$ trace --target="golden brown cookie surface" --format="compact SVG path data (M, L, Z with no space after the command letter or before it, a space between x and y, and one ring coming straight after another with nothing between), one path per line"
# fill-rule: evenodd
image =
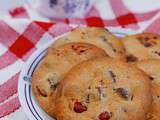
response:
M50 47L46 56L40 65L38 69L34 72L32 80L32 86L33 92L40 105L46 112L52 116L55 116L53 115L54 105L53 106L54 99L54 94L58 85L60 81L69 70L75 65L85 60L91 59L97 57L107 56L105 52L101 49L91 44L85 43L70 43L63 45L55 49L51 48Z
M97 59L87 61L79 64L71 69L62 81L57 90L56 101L56 116L58 120L145 120L146 113L148 112L151 103L150 82L149 78L146 74L135 67L126 63L111 59L107 58L95 58Z
M149 75L152 83L152 87L151 87L153 99L152 106L148 115L148 119L146 120L159 120L160 118L160 61L158 60L143 60L145 61L138 62L137 65L138 67Z
M127 56L127 61L129 62L133 62L141 60L150 59L157 58L155 59L160 59L160 35L156 34L146 33L140 33L142 34L131 35L127 36L122 39L124 46L126 50Z
M98 47L102 49L111 57L120 59L124 59L125 57L125 53L124 48L122 43L118 38L113 35L108 31L104 28L93 27L89 28L77 28L71 32L67 35L57 40L53 46L55 48L61 45L72 42L80 42L93 44Z

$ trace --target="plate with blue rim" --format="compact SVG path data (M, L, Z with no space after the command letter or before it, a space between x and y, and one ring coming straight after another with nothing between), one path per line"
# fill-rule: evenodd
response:
M54 120L56 119L51 117L46 113L45 113L41 107L38 104L32 92L31 85L32 76L34 72L38 67L38 66L42 60L44 58L47 51L48 47L52 44L59 38L69 33L65 33L65 34L54 38L54 39L50 41L35 51L29 58L25 64L22 69L19 77L18 88L19 99L22 107L26 114L30 120ZM108 27L107 29L113 34L120 38L125 36L127 35L136 34L137 32L133 30L129 29L116 28Z

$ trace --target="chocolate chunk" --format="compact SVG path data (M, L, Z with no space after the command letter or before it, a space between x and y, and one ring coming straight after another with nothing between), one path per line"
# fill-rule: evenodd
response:
M156 51L155 50L155 54L156 54L160 56L160 52Z
M132 55L128 55L126 58L127 62L134 62L138 60L138 58Z
M60 56L60 53L57 53L57 56Z
M158 37L156 36L154 36L153 39L158 39Z
M82 53L86 51L87 50L80 50L80 53Z
M133 99L133 94L131 97L131 102Z
M152 46L152 44L147 42L148 43L144 43L145 48L146 47L148 47Z
M40 89L37 85L36 87L37 91L39 94L40 95L44 97L47 97L47 94L44 90Z
M91 89L91 86L89 86L88 89Z
M131 94L127 88L116 88L115 90L119 96L127 100L129 100L133 99L133 95Z
M153 45L154 44L147 42L151 39L148 37L138 37L138 38L140 41L139 42L146 47L149 47Z
M113 80L113 82L116 82L116 75L112 72L114 71L109 70L108 73L109 71L110 76Z
M151 76L149 76L150 81L151 80L153 80L155 79Z

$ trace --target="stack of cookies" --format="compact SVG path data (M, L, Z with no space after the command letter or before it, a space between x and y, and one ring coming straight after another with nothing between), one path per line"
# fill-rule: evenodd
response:
M160 120L160 59L160 35L154 34L148 34L144 33L135 35L126 36L121 40L112 34L107 30L103 28L97 28L94 27L90 28L77 28L65 36L59 39L49 48L47 53L40 65L34 73L32 79L32 90L37 101L44 111L57 120Z

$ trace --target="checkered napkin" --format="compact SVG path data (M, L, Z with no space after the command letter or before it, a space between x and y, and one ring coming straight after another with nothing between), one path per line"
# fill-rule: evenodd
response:
M30 9L25 5L10 9L1 13L0 22L0 120L27 120L27 118L21 107L18 97L17 92L17 86L19 74L22 67L31 54L39 48L48 41L59 35L60 35L72 29L72 24L80 25L95 26L102 27L107 26L128 28L133 29L140 32L144 31L149 32L156 32L156 33L160 32L160 6L157 5L156 0L152 0L148 1L142 0L140 3L135 1L136 2L125 2L121 0L100 0L101 2L96 3L92 8L86 15L85 18L77 18L71 19L67 18L63 19L53 19L52 22L44 21L39 20L48 20L40 16L34 11Z

